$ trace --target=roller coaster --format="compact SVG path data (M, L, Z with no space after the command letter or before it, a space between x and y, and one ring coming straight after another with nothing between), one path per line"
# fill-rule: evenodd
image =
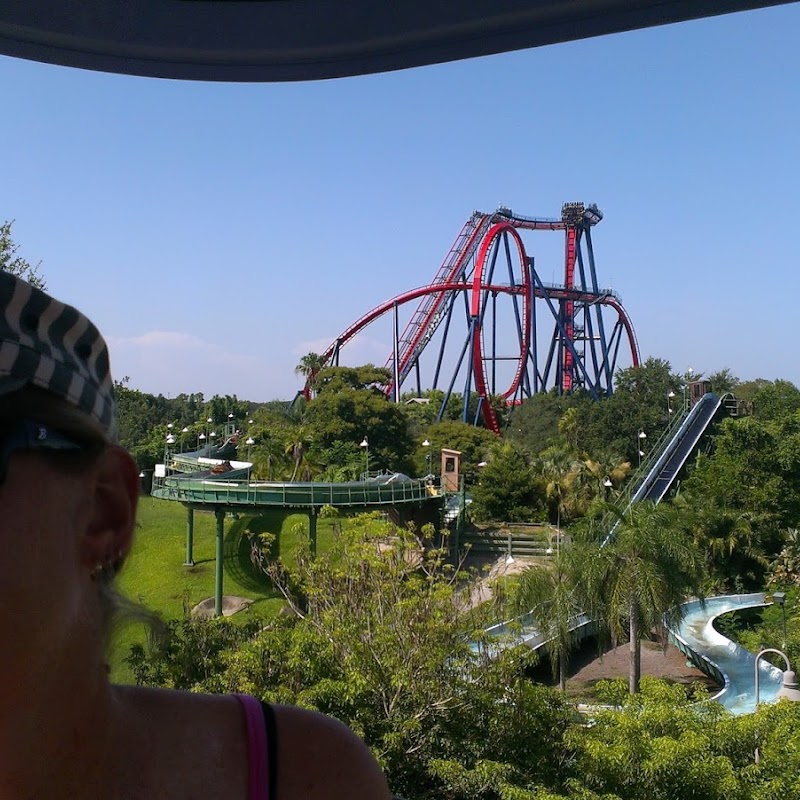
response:
M338 367L343 349L359 333L381 317L393 316L393 348L385 364L392 378L383 389L389 397L399 402L404 385L413 378L415 395L421 396L423 355L430 389L442 389L444 396L437 417L441 419L456 387L463 388L463 420L500 432L498 404L515 405L536 393L556 390L560 395L582 390L597 399L613 393L613 378L618 366L638 366L640 357L634 329L617 293L598 284L591 231L604 218L597 206L576 202L563 204L560 219L524 217L503 206L492 213L475 211L465 223L430 284L404 292L367 312L336 338L320 356L321 365ZM544 283L533 258L527 254L521 231L559 231L564 235L563 284ZM400 325L400 310L410 304L414 308L403 329ZM314 372L302 392L311 398Z

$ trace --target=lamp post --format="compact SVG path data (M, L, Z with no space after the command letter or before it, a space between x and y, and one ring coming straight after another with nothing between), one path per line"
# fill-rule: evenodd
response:
M430 450L431 442L426 438L422 443L422 445L426 450L426 455L427 471L426 475L430 478L431 474L431 462L432 454Z
M255 443L255 440L249 435L245 442L247 446L247 459L250 465L247 472L248 480L250 479L252 469L251 452L252 445Z
M604 500L608 500L608 495L610 491L613 486L612 480L606 475L603 481L604 493Z
M165 464L165 469L167 472L169 467L170 453L171 446L175 444L176 440L170 429L166 437L164 462ZM168 429L172 427L172 425L168 425Z
M209 445L210 447L211 441L209 435L210 427L214 420L210 417L206 419L206 424L204 432L200 437L204 445Z
M362 441L359 446L364 449L365 455L365 480L369 478L369 445L367 436L365 435Z
M668 421L673 412L672 404L672 400L675 396L674 391L670 390L667 394Z
M639 460L639 468L641 465L642 457L645 455L643 449L644 444L644 440L647 438L647 434L642 430L640 430L637 436L637 448Z
M772 648L766 648L758 653L755 658L755 709L757 712L760 700L759 693L759 663L762 657L770 652L779 655L783 658L787 668L783 672L782 685L776 696L778 700L782 699L786 699L792 702L800 702L800 688L798 685L796 675L792 669L788 657L782 651ZM760 756L758 746L755 751L755 763L759 763Z
M773 593L772 595L774 602L778 604L781 608L782 613L783 635L782 646L786 648L787 634L786 605L786 596L785 592L778 591Z
M190 431L189 427L185 426L181 431L181 450L185 452L185 440L186 436Z
M686 410L687 404L687 388L692 379L693 374L693 370L691 367L687 367L686 379L683 386L683 391L684 411Z

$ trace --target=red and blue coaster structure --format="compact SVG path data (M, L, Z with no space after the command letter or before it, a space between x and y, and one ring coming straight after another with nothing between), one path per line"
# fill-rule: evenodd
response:
M596 399L613 393L613 378L618 366L638 366L640 358L634 328L617 293L598 284L591 231L604 218L597 206L576 202L564 204L558 219L524 217L502 206L492 213L474 212L462 228L431 283L403 293L379 305L348 327L322 354L323 364L338 365L344 347L359 333L380 318L392 317L393 349L385 364L393 378L384 390L396 401L410 379L418 396L423 390L423 370L429 387L443 389L445 397L439 412L441 417L454 390L464 391L463 419L500 432L496 403L517 404L534 394L555 389L559 395L583 390ZM521 237L529 231L558 231L564 236L563 284L544 282ZM412 313L401 330L401 310Z

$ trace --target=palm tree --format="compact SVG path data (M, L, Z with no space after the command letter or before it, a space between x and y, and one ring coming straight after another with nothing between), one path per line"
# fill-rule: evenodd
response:
M594 615L607 623L615 640L628 637L630 650L629 689L632 694L638 692L641 672L641 639L655 627L660 627L665 616L672 623L681 617L681 604L688 594L702 595L703 560L695 542L681 530L673 510L664 505L642 502L631 505L624 512L615 507L614 514L619 522L614 535L605 545L596 544L594 558L586 560L582 579Z
M520 576L515 602L519 612L526 613L538 632L545 640L545 647L551 662L554 677L558 678L560 689L565 692L569 654L575 644L575 640L571 630L576 616L582 612L582 603L579 595L577 578L579 561L576 557L577 551L575 547L562 551L546 565L529 567Z
M254 474L261 478L268 480L276 480L280 473L282 473L286 465L286 459L283 442L277 437L262 429L259 433L256 443L252 449L251 458L254 464Z
M291 427L287 432L287 437L285 441L284 448L284 453L292 459L293 467L290 482L297 480L308 451L309 437L309 432L304 425L300 424Z
M304 392L306 395L306 399L312 399L315 392L315 387L316 377L320 370L326 366L327 361L321 355L314 352L310 352L301 358L299 363L295 368L295 373L304 376L306 380L306 386Z
M570 489L574 474L576 460L572 451L563 447L553 446L542 452L537 464L537 469L544 481L546 498L555 507L556 515L556 526L558 533L558 540L560 540L561 516L567 512Z
M784 532L784 544L779 554L773 562L770 568L770 580L782 584L800 584L800 529L790 528Z
M574 510L578 515L585 515L593 504L601 504L611 493L611 489L622 484L631 471L631 463L610 454L602 453L596 457L585 454L577 461L572 482Z
M734 588L726 585L730 580L730 575L735 575L739 582L743 581L758 585L769 563L758 543L757 528L757 519L749 512L722 507L712 499L680 494L673 502L680 510L685 530L692 536L696 545L706 555L706 567L710 577L719 587Z

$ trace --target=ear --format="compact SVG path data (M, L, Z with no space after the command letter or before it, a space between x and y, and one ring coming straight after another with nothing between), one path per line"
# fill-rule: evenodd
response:
M130 549L135 526L140 484L136 465L129 453L119 446L109 446L100 454L94 467L93 495L90 514L83 538L84 561L90 568L98 565L115 566L123 559Z

